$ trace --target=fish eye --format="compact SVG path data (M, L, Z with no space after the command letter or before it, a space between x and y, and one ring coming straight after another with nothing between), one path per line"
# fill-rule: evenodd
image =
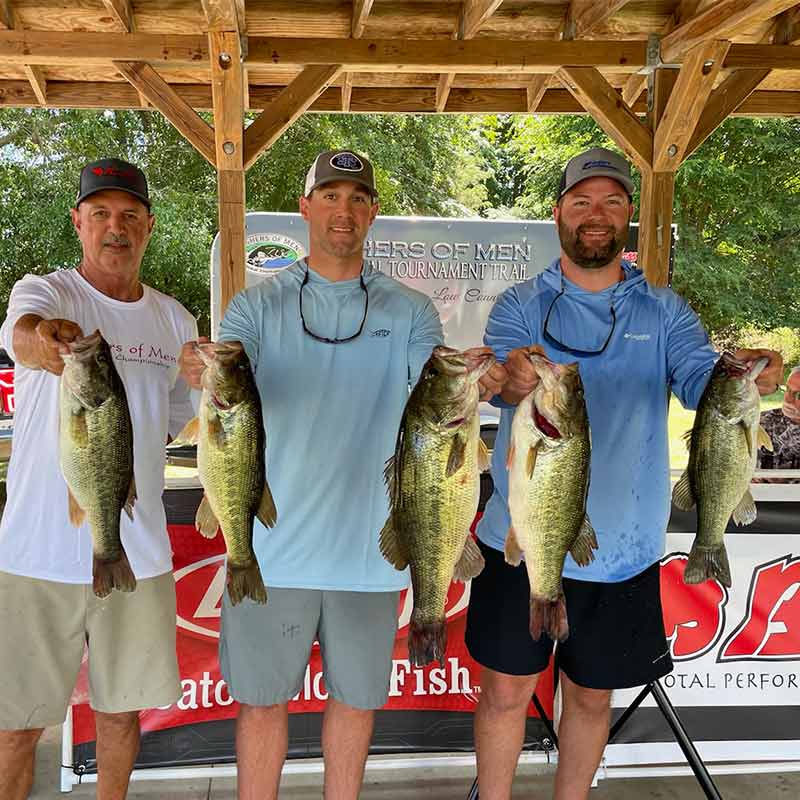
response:
M430 377L436 377L439 375L439 371L434 367L430 367L428 371L429 378Z

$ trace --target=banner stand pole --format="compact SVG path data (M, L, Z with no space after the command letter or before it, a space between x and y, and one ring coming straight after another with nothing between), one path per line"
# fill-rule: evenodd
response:
M648 695L651 695L662 713L706 797L710 800L723 800L706 766L679 718L675 709L658 680L646 685L640 693L611 728L608 743L611 743L630 717ZM558 740L554 730L535 694L532 699L539 715L551 735L554 746L558 748ZM476 778L466 800L479 800L478 783Z

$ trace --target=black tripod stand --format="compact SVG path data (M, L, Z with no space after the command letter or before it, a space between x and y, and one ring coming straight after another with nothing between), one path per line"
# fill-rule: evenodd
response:
M648 695L652 696L663 715L706 797L710 800L722 800L722 796L714 783L708 770L680 720L675 709L658 680L646 685L639 694L610 729L608 742L611 743L627 721ZM558 745L557 736L538 699L534 693L533 701L537 711L548 731L557 749ZM468 800L479 800L477 778L468 794Z

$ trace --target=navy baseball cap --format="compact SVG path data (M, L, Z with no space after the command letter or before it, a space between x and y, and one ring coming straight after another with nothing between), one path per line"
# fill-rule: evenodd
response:
M117 190L124 191L136 197L150 210L150 202L146 178L139 168L127 162L113 158L99 160L88 164L81 169L79 189L76 201L76 207L89 196L97 192L107 190Z
M350 150L330 150L319 154L312 165L307 174L304 187L304 196L308 197L314 189L331 182L343 180L357 183L365 187L370 193L373 199L377 198L373 169L368 159Z
M605 148L592 148L576 156L569 160L562 174L558 194L558 199L562 198L566 192L582 181L594 177L605 177L613 179L622 185L629 196L633 195L634 189L629 162L619 154Z

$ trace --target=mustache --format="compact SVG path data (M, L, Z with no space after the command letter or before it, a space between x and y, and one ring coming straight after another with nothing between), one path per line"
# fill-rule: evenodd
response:
M102 245L109 245L130 246L131 244L130 240L124 235L118 236L114 234L111 234L107 237L103 239Z
M614 234L616 234L616 229L612 225L599 224L583 223L576 228L576 233L578 234L583 233L589 230L599 230Z

